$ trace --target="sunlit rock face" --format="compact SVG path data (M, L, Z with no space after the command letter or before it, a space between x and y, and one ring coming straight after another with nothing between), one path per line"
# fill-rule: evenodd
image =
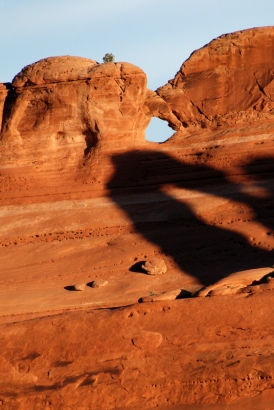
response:
M65 56L48 58L26 67L14 78L12 84L13 88L8 99L4 117L2 141L6 141L15 138L22 143L30 140L34 142L43 138L50 145L55 145L57 140L75 138L80 141L86 141L81 136L85 135L87 144L94 144L100 140L132 141L144 138L143 132L148 122L142 111L146 90L146 75L141 69L128 63L115 63L99 64L92 60L78 57Z
M182 65L175 77L155 92L146 89L146 75L141 69L128 63L115 63L99 64L94 60L70 56L46 58L26 67L13 79L12 87L6 99L7 87L1 84L0 95L0 110L3 116L1 141L17 143L24 147L30 143L39 141L44 151L53 148L69 146L75 151L88 149L100 141L105 143L143 141L145 130L152 116L166 120L174 130L210 128L254 121L271 120L274 106L274 66L274 27L251 29L223 35L193 53Z
M202 48L193 52L189 58L182 65L176 76L165 85L157 90L157 94L165 100L173 112L186 127L192 126L201 127L214 127L235 124L241 122L245 123L249 121L268 120L273 118L274 98L274 27L264 27L245 30L220 36Z
M91 149L95 148L112 146L116 149L128 143L134 143L145 140L145 131L150 119L144 113L143 107L146 94L146 75L141 69L128 63L115 63L99 64L92 60L76 57L65 56L47 58L24 68L13 80L9 93L2 105L3 110L2 131L1 139L3 151L3 161L7 161L10 166L25 166L24 175L33 173L33 163L42 172L50 170L51 175L47 174L47 179L51 179L51 184L64 183L62 173L66 174L65 179L77 179L78 171L87 160ZM1 96L7 94L4 84L0 90ZM35 185L47 183L38 180ZM56 174L58 168L60 172Z

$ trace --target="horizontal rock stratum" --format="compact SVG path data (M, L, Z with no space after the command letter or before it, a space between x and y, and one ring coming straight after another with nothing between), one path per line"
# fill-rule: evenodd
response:
M274 395L273 346L273 304L274 224L273 131L274 27L261 27L223 35L193 53L173 78L155 91L147 89L146 75L142 69L125 62L100 64L91 59L67 56L45 58L24 68L10 83L0 84L0 248L1 284L0 403L6 409L155 409L212 409L272 408ZM171 129L171 138L162 144L145 141L145 132L153 116L166 121ZM161 260L167 271L161 275L147 275L142 267L155 260ZM75 292L75 284L82 284L83 292Z

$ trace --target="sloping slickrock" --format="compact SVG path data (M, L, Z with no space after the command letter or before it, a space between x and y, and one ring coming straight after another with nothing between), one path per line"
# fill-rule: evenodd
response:
M253 269L245 271L240 272L236 272L232 274L227 276L219 281L210 286L204 288L204 289L200 290L197 296L201 297L204 296L210 296L218 295L233 294L237 293L242 289L244 289L250 285L254 282L260 281L262 277L264 277L271 272L271 268L263 268L259 269Z
M30 320L24 320L0 326L0 402L5 410L24 409L92 409L96 410L109 409L170 409L178 410L183 408L212 410L271 409L273 405L274 356L273 351L273 291L247 298L200 298L178 301L161 302L154 304L133 305L125 308L82 311L51 315Z

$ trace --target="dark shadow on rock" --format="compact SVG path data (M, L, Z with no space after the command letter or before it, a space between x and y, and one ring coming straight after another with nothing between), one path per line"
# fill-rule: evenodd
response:
M98 138L96 132L94 132L89 129L88 129L84 131L83 134L85 137L86 147L84 151L84 157L87 157L92 148L95 147L98 141Z
M190 298L192 297L192 293L186 290L182 289L180 293L175 299L179 299Z
M137 273L141 273L146 274L145 270L142 267L142 265L147 261L139 261L132 265L129 269L129 271Z
M65 286L64 289L70 291L76 291L77 293L77 291L74 286L70 285L69 286Z
M12 109L15 103L18 96L15 89L12 85L12 84L8 82L9 83L4 83L5 86L8 91L4 104L3 109L2 119L2 123L0 125L0 134L4 131L6 122L10 118L12 111Z
M199 217L183 199L178 200L161 187L166 184L171 184L177 188L183 188L192 191L198 191L246 205L252 210L254 215L253 219L266 227L266 232L274 228L273 220L264 219L265 199L246 193L241 184L232 183L222 171L214 169L206 165L195 164L191 165L178 160L161 151L134 151L113 155L112 159L116 172L107 185L111 198L129 217L133 223L136 231L141 233L146 240L159 246L163 254L170 255L182 271L197 278L202 285L206 286L222 279L236 271L252 269L272 265L274 258L273 251L260 248L251 245L242 234L232 230L230 226L205 223L203 219ZM273 191L269 192L270 204L274 202Z
M268 282L273 280L274 278L274 271L270 271L270 272L263 276L260 280L256 280L251 283L252 286L257 285L268 283Z

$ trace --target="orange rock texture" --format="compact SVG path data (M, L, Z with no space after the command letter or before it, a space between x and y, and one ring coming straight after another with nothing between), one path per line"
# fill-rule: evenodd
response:
M0 151L0 251L1 281L0 404L6 409L174 409L270 409L274 401L273 340L273 300L274 226L273 129L274 27L264 27L223 35L192 54L172 80L155 91L147 89L146 75L140 68L125 62L100 64L93 60L70 56L46 58L24 68L10 83L0 84L0 114L1 124ZM153 115L169 123L172 137L162 145L145 141L145 131ZM158 275L151 275L144 267L158 260L166 268Z
M3 114L1 141L4 146L2 163L12 168L15 162L18 174L19 166L28 187L34 187L64 185L71 185L85 162L91 148L98 145L97 150L102 143L112 144L116 147L126 142L143 141L145 137L145 129L149 121L142 110L146 93L146 75L142 70L128 63L106 64L99 64L92 60L83 58L66 56L47 58L24 68L13 80L10 91L6 99ZM37 176L37 169L41 175Z
M271 120L271 113L274 107L274 95L273 44L274 31L273 27L246 30L224 35L214 40L202 48L192 53L188 60L184 62L176 76L164 86L159 88L157 92L168 104L172 111L186 127L193 125L201 127L217 127L223 125L230 125L241 122L250 122L251 118L255 120L263 118Z

